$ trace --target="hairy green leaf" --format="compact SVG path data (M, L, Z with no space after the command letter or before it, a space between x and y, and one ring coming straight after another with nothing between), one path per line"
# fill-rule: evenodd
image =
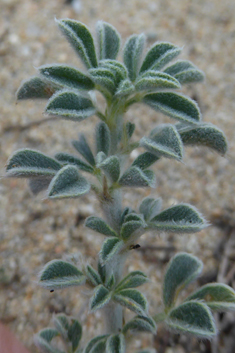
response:
M121 305L128 308L129 309L139 315L141 315L146 316L148 305L147 301L144 295L137 290L135 289L124 289L114 293L113 299Z
M139 168L135 166L130 168L129 168L122 176L119 181L120 185L126 187L154 187L156 179L155 178L155 174L150 170L146 170L144 171Z
M85 226L99 233L103 234L107 236L111 236L116 237L118 236L114 230L102 219L98 217L94 216L91 216L87 218L85 222Z
M56 328L62 336L64 340L67 340L68 338L68 331L70 324L69 319L66 315L62 314L58 314L53 317L53 322Z
M125 347L125 338L123 334L113 334L112 336L111 334L107 340L106 347L106 353L124 353L126 352Z
M104 122L100 122L96 127L96 149L97 153L102 152L103 152L107 155L109 154L110 142L111 137L110 136L110 131L108 127Z
M34 76L29 79L24 81L23 81L16 94L16 96L18 100L31 99L47 99L51 97L56 91L60 89L57 85L49 83L41 78L36 76Z
M78 197L85 194L89 192L90 188L89 182L82 176L80 174L77 167L71 165L67 165L60 170L55 176L52 180L49 186L48 193L48 198L69 198Z
M79 56L82 61L88 69L91 67L97 67L97 61L94 43L93 38L88 28L81 22L69 19L63 19L61 20L56 20L57 23L62 32L72 46L75 51Z
M135 89L134 85L133 85L129 79L126 79L121 81L117 88L115 95L120 98L125 97L133 93L134 93Z
M34 342L35 344L42 352L47 353L65 353L60 350L52 346L52 344L40 336L40 332L35 336L34 337Z
M72 345L72 351L75 352L78 346L82 336L82 327L78 320L72 319L68 331L68 338Z
M228 151L228 145L225 134L218 128L212 124L206 123L200 123L200 125L192 126L193 125L188 125L181 123L177 123L176 127L184 144L187 145L202 145L210 148L223 155Z
M168 308L172 307L179 294L189 283L193 281L201 274L203 267L203 263L196 257L186 253L177 253L171 260L168 265L164 279L163 290L163 299L165 307Z
M99 56L100 60L105 59L116 59L117 56L119 51L121 40L120 34L117 31L113 26L108 23L102 21L98 21L97 24L96 29L98 37L99 51Z
M162 199L160 198L155 199L148 197L147 197L142 200L142 201L139 208L140 214L141 212L144 216L145 221L149 221L153 218L160 212L162 205Z
M46 328L44 329L43 329L37 334L41 337L48 342L52 342L51 341L53 338L58 336L59 334L58 330L57 330L53 328Z
M113 182L117 182L119 178L120 174L120 165L119 158L116 156L111 156L101 162L98 166L99 166L99 168L103 169L108 178Z
M38 68L39 71L41 75L42 75L49 81L59 85L75 89L90 90L94 89L94 84L92 80L86 75L75 68L62 64L56 64L52 65L45 65Z
M130 122L127 122L126 125L126 132L129 139L131 138L135 130L135 124Z
M143 170L147 169L149 167L160 159L160 157L158 157L155 155L149 152L144 152L144 153L139 155L134 161L132 164L133 167L137 167Z
M46 107L45 112L50 115L54 115L59 117L63 119L75 121L81 121L95 114L96 110L91 100L88 98L75 91L65 89L56 93L50 98Z
M155 155L160 158L161 157L172 158L178 160L182 160L183 156L183 144L181 140L180 136L177 130L174 125L168 124L162 124L154 129L154 134L150 134L150 138L144 137L140 140L140 146L144 147L147 151Z
M116 88L115 81L115 76L111 69L104 68L100 68L94 69L90 69L89 72L93 81L96 85L96 89L100 91L105 95L110 96L112 96L115 92Z
M102 284L102 282L101 278L99 274L94 268L89 265L87 265L86 268L86 275L88 279L94 286L99 286L97 285Z
M78 158L77 157L67 153L60 152L55 155L55 159L64 164L70 164L75 165L81 170L89 173L93 173L94 169L89 165Z
M145 103L155 110L161 112L166 115L178 120L191 123L195 123L199 122L201 118L201 114L199 109L197 103L189 98L174 92L161 92L149 94L144 97L143 102Z
M97 336L90 341L87 345L84 350L84 353L105 353L106 342L109 335L100 335L102 336Z
M124 334L129 330L133 331L148 332L153 333L151 334L156 334L157 327L154 321L151 317L139 316L135 316L135 317L125 324L122 330Z
M73 140L72 143L73 147L83 156L90 165L95 166L95 160L93 154L85 137L82 133L79 137L79 140Z
M8 177L35 177L44 176L48 178L52 177L61 169L62 165L53 158L49 157L42 153L34 150L28 149L23 149L15 152L10 158L7 163L6 172Z
M126 43L125 44L123 52L124 52L123 57L124 64L125 64L127 68L129 73L129 77L131 81L134 81L138 75L141 63L143 50L144 48L145 42L145 38L144 34L139 34L141 35L133 35L127 39Z
M119 239L116 237L112 237L107 239L103 242L101 250L99 254L100 263L105 264L113 258L113 256L117 255L123 247L123 241Z
M205 77L204 73L200 70L193 64L189 61L185 61L181 60L183 61L178 61L164 70L164 72L173 76L182 84L199 82L203 81Z
M95 311L101 308L107 304L110 301L111 297L111 292L101 284L95 288L93 296L91 297L90 304L90 309L93 311Z
M184 303L174 309L170 312L168 317L165 322L169 327L175 331L180 332L191 334L197 337L202 338L211 338L215 336L217 332L213 317L208 307L203 303L196 301L190 301L185 303Z
M75 286L80 285L85 283L86 278L82 272L78 268L71 264L67 262L60 260L53 260L48 263L44 267L40 274L39 283L42 287L52 289L60 289L65 288L71 286Z
M172 89L176 89L181 87L179 81L172 76L165 73L160 72L151 70L149 70L139 77L135 85L136 90L139 91L150 91L155 90Z
M170 43L165 42L161 42L156 44L155 44L149 49L141 67L140 72L141 73L147 70L159 70L174 58L180 54L181 50L182 49Z
M135 240L133 239L133 235L135 239L138 234L138 236L142 234L144 227L145 229L146 224L143 219L141 215L136 215L138 214L130 213L132 214L127 214L125 217L124 223L122 224L121 231L120 233L123 240L126 241L132 239L130 240ZM137 233L135 232L138 231Z
M140 271L134 271L130 273L123 279L119 283L116 288L116 291L129 288L135 288L144 284L148 282L149 281L147 276L142 272Z
M106 281L106 266L100 263L102 262L98 261L98 272L103 283L107 282Z
M119 86L120 82L127 79L128 75L128 73L126 67L121 63L115 60L107 60L107 59L99 62L99 65L103 68L110 70L113 73L114 77L115 85L116 87ZM117 92L116 93L117 95Z
M226 311L235 310L235 291L229 286L225 284L219 283L210 283L205 285L199 289L194 293L188 297L185 301L197 300L201 300L205 301L207 305L211 310L222 311Z
M150 228L166 231L177 232L183 233L196 232L200 231L208 225L203 217L196 208L188 204L179 204L181 205L176 205L169 208L163 211L153 218L149 224Z

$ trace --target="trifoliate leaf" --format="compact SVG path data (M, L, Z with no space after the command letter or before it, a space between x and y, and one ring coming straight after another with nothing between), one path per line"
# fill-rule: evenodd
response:
M145 42L145 38L144 34L139 34L141 35L133 35L127 39L127 40L124 47L123 61L127 68L129 73L129 77L131 81L134 81L138 75L141 63L143 50L144 48Z
M172 76L168 75L168 74L151 70L149 70L139 77L135 85L136 90L139 91L151 91L155 90L172 89L176 89L181 87L179 81Z
M108 96L112 96L115 92L116 88L115 81L115 76L111 69L104 68L100 68L94 69L90 69L89 72L93 81L96 85L96 89L100 91L105 95L105 94Z
M120 82L128 78L128 73L126 68L123 64L116 60L110 60L105 59L107 60L101 60L99 63L100 66L109 70L112 72L115 78L115 86L118 86Z
M72 352L75 352L78 346L82 336L82 327L78 320L72 319L68 331L68 338L72 345Z
M65 36L73 48L87 68L93 67L97 67L97 61L94 43L93 38L88 28L81 22L69 19L63 19L61 20L56 20L57 23L62 32Z
M55 84L75 89L90 90L94 89L94 84L92 80L86 75L78 70L72 67L62 64L56 64L52 65L45 65L38 68L40 74L44 76L47 80Z
M110 301L112 293L106 288L102 285L100 285L95 288L93 296L91 297L90 304L90 309L93 311L95 311L101 308L107 304Z
M52 180L49 186L48 193L48 198L69 198L78 197L85 194L89 192L90 188L89 182L81 175L76 167L71 165L67 165L60 170L55 176Z
M113 182L117 182L119 178L120 174L120 165L119 158L116 156L111 156L101 162L98 166L100 168L104 171L107 177Z
M214 337L217 333L216 327L214 321L214 319L207 305L201 302L195 301L190 301L185 303L184 303L174 309L170 312L168 317L165 321L168 326L175 331L180 332L187 334L191 334L199 338L210 338Z
M165 42L161 42L156 44L155 44L149 49L141 67L140 72L141 73L147 70L159 70L174 58L180 54L181 50L182 49L170 43Z
M114 230L102 219L98 217L94 216L91 216L87 218L85 222L85 226L99 233L103 234L107 236L112 236L116 237L118 236Z
M226 311L235 310L235 291L230 286L220 283L210 283L205 285L199 289L194 293L188 297L185 301L198 300L202 301L201 300L205 301L207 305L211 310L220 311Z
M149 281L147 276L142 272L140 271L134 271L130 273L123 279L119 283L116 288L116 291L129 288L135 288L144 284L148 282Z
M62 165L53 158L49 157L42 153L34 150L28 149L23 149L15 152L10 158L7 163L6 172L8 177L35 177L44 176L49 178L52 177L61 169Z
M227 152L228 148L228 144L225 135L222 130L221 130L212 124L206 123L200 123L200 125L192 126L193 125L188 125L181 123L177 123L176 127L184 144L187 145L202 145L210 148L223 155Z
M60 89L61 88L54 84L52 84L46 81L39 77L34 76L27 80L23 81L16 94L16 96L18 100L31 99L47 99L51 97L56 91Z
M144 171L139 168L135 166L130 168L129 168L122 176L119 181L119 182L121 186L134 187L155 187L155 183L156 179L155 178L155 174L150 170L146 170Z
M149 167L160 159L160 157L158 157L155 155L149 152L144 152L146 153L141 154L136 158L132 164L133 167L137 167L143 170L147 169Z
M186 253L178 253L173 257L168 265L164 279L163 292L163 299L165 307L168 308L172 307L179 294L189 283L193 281L201 274L203 267L203 263L196 257Z
M97 285L102 284L102 282L101 278L99 274L94 268L89 265L87 265L86 268L86 275L88 279L94 286L99 286Z
M123 334L114 334L108 337L110 338L107 339L106 348L106 353L124 353L126 352L125 348L125 338Z
M154 321L151 317L137 316L135 316L135 317L125 324L122 330L124 334L129 330L136 332L148 332L154 334L156 334L157 327Z
M162 205L162 199L160 198L155 199L148 197L147 197L142 200L142 201L139 208L140 214L141 212L144 216L144 219L147 221L151 220L153 218L160 212Z
M109 238L104 241L101 249L99 255L100 262L103 264L105 264L113 258L113 256L117 255L121 250L123 247L123 241L119 239L116 237L113 237Z
M42 287L52 289L60 289L65 288L71 286L77 286L85 283L86 278L82 272L78 268L71 264L67 262L59 260L53 260L47 263L41 272L40 275L39 283Z
M95 166L95 159L87 141L84 135L82 133L79 137L79 140L73 140L72 143L73 147L83 156L90 165Z
M64 89L54 94L49 100L45 110L46 114L57 116L63 119L75 121L81 121L95 114L96 110L91 100L77 92L70 90Z
M111 137L110 136L110 131L108 127L104 122L99 122L101 123L97 124L95 134L96 132L96 149L97 153L102 152L103 152L107 155L109 154L110 142Z
M94 169L91 166L84 162L80 159L70 154L61 152L55 155L55 158L60 162L64 164L70 164L75 165L81 170L89 173L93 173Z
M121 81L117 88L115 95L120 98L123 97L127 96L131 94L135 91L135 87L134 86L129 79L124 79L126 80Z
M97 24L96 29L98 37L99 51L99 58L100 60L105 59L116 59L117 56L119 51L121 40L120 34L117 31L113 26L108 23L102 21L98 21Z
M197 103L189 98L179 94L171 92L161 92L149 94L144 97L143 102L145 103L155 110L163 113L164 114L173 118L184 122L195 123L199 122L201 118L200 110L199 109Z
M143 137L140 141L140 146L144 147L147 151L155 155L160 158L160 157L173 158L171 159L181 160L183 157L183 144L179 134L177 130L174 125L168 124L162 124L154 129L154 135L149 137L151 138Z
M141 315L146 316L148 305L147 301L144 295L137 290L135 289L124 289L114 293L113 299L121 305L128 308L129 309L139 315Z
M198 211L197 209L192 206L188 204L181 204L179 205L173 206L163 211L153 218L149 224L150 228L166 231L185 233L196 232L200 231L207 226L207 223L203 217Z
M204 73L200 70L193 64L189 61L177 61L176 63L166 68L164 71L165 72L173 76L182 84L199 82L203 81L205 77Z

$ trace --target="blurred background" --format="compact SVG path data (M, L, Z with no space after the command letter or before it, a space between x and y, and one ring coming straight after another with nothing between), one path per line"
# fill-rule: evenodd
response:
M162 198L164 208L180 202L186 202L195 205L210 223L210 227L198 234L173 236L169 234L149 233L140 240L141 249L132 252L127 264L127 271L140 269L148 274L152 282L143 289L150 302L150 314L161 309L161 285L166 263L176 251L186 251L200 257L204 264L204 271L199 284L217 280L235 286L235 200L234 196L235 176L234 170L235 162L234 118L235 104L235 5L233 0L155 0L96 0L0 0L0 176L4 175L4 166L12 153L18 148L33 148L51 155L61 151L74 153L69 141L76 138L78 133L85 132L90 137L97 121L95 116L79 124L68 121L51 121L42 123L45 101L23 101L16 104L15 93L22 81L36 74L36 68L47 63L65 63L83 68L81 64L66 40L62 36L55 23L54 18L72 18L83 22L94 32L97 20L107 21L117 28L124 41L130 34L145 32L149 47L156 41L168 41L183 47L180 59L190 60L206 73L205 83L185 87L182 91L199 103L204 121L214 123L225 132L230 146L228 154L222 157L204 148L187 148L184 163L163 159L154 166L157 176L157 190L128 190L124 198L124 204L137 208L140 199L150 194ZM0 185L0 321L9 327L31 352L35 352L32 335L50 323L53 313L63 312L78 317L84 324L84 341L102 332L102 317L100 313L88 314L85 304L89 301L85 294L78 289L70 289L51 293L36 286L37 274L45 263L53 259L73 255L78 257L78 261L93 264L101 245L102 237L83 227L84 218L100 211L93 194L89 194L78 200L51 201L45 199L43 195L32 196L25 180L15 179L2 179ZM199 341L190 338L169 333L163 327L159 327L157 336L153 338L146 335L134 337L132 344L133 350L150 346L155 347L159 353L216 352L234 353L235 343L235 314L216 315L220 334L213 342ZM156 123L171 121L144 106L135 105L128 113L128 119L136 124L135 140L149 133ZM187 288L189 293L196 285Z

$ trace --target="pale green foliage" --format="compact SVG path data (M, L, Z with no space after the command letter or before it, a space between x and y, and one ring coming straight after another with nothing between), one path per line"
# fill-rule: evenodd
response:
M47 198L77 198L91 191L96 194L105 219L95 216L87 217L85 226L105 237L98 256L97 267L82 263L79 267L72 263L60 260L52 260L42 270L39 276L39 284L52 291L68 287L84 286L90 299L89 311L103 310L107 334L95 337L80 348L82 325L75 319L61 314L54 317L55 328L42 329L35 337L35 342L42 351L48 353L126 353L128 344L128 335L137 332L156 334L158 322L164 322L170 330L191 334L197 337L210 338L217 334L211 310L235 310L235 293L230 287L220 284L209 284L197 290L180 303L180 294L185 287L199 276L202 270L202 262L194 256L184 253L176 254L169 263L164 277L162 301L164 305L163 312L155 313L150 310L152 317L148 312L148 302L144 294L136 288L148 282L147 275L137 270L129 273L123 279L123 268L126 257L140 246L137 242L143 234L150 230L155 232L192 233L198 232L207 226L206 220L194 206L183 203L162 210L162 202L160 198L147 197L141 201L138 211L122 205L122 189L140 187L156 187L155 171L148 169L162 158L168 158L172 164L183 160L185 147L199 145L206 146L223 155L228 151L226 137L220 129L209 123L203 123L199 107L195 101L177 92L183 84L203 81L205 75L192 62L181 60L168 64L182 52L179 47L167 42L156 43L145 53L146 40L143 34L133 35L127 39L123 49L123 63L117 60L121 45L120 35L112 25L102 21L96 25L96 41L87 26L75 20L65 19L55 21L85 67L86 71L62 64L45 65L38 68L39 75L23 82L17 93L17 99L48 99L45 109L45 114L69 121L80 122L94 115L100 120L94 130L94 142L92 147L85 135L80 134L78 140L73 140L72 145L80 156L62 152L55 153L54 158L37 151L26 149L16 151L8 161L6 170L7 176L28 178L31 191L35 194L47 189ZM134 103L141 103L174 119L172 123L158 125L138 140L135 135L135 123L126 119L125 113ZM123 309L127 309L137 314L123 325ZM143 150L131 164L128 158L131 152L139 147ZM105 107L97 107L96 90L105 98ZM55 340L60 337L64 343L65 352L56 348ZM138 353L154 353L153 349L145 349Z

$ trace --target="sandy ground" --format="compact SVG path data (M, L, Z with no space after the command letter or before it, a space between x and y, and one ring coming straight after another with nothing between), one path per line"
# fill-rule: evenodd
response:
M79 124L63 121L46 123L23 131L9 130L9 126L22 125L41 119L45 102L27 101L16 104L15 93L22 80L36 73L35 68L46 63L64 63L80 65L72 50L57 28L53 18L72 18L85 22L93 31L97 20L103 20L112 23L122 35L123 40L133 33L147 33L149 46L156 40L169 41L185 48L180 58L192 60L206 75L206 83L184 88L184 92L198 101L205 121L214 123L226 133L230 146L229 152L225 158L203 148L188 148L183 163L171 162L163 160L156 165L157 185L154 195L162 197L164 207L183 202L194 204L210 221L213 214L222 215L228 210L233 212L235 208L234 189L235 182L234 165L235 142L234 138L235 84L235 6L232 0L213 0L143 1L131 0L127 2L120 0L75 1L71 4L62 0L0 0L0 174L4 176L4 167L8 158L16 149L26 147L36 149L51 155L60 151L71 151L70 142L81 130L90 134L97 120L93 118ZM99 312L94 317L83 310L85 298L78 289L66 290L52 294L36 286L37 273L48 260L79 252L91 263L99 250L102 238L83 227L83 218L100 211L93 195L89 194L80 200L50 201L31 195L25 180L1 179L0 187L0 317L33 353L33 336L38 330L50 324L52 313L62 311L79 317L85 324L85 340L93 335L102 332L102 318ZM187 251L200 257L205 262L205 272L211 271L218 265L213 256L214 250L222 235L222 230L212 226L199 234L173 237L166 234L159 236L153 233L145 236L140 245L163 246L174 245L177 251ZM134 252L128 262L128 270L141 269L149 275L153 282L144 289L151 304L151 313L160 306L161 283L164 267L161 261L165 255L161 252L155 252L156 261L147 261L143 252ZM128 116L137 126L135 139L147 134L156 123L169 120L145 107L137 106L128 111ZM141 197L148 195L151 191L131 190L125 194L125 203L137 206ZM133 345L139 347L151 344L149 336L143 336L142 344L137 338ZM184 352L179 345L175 345L175 352ZM168 348L167 353L174 352Z

